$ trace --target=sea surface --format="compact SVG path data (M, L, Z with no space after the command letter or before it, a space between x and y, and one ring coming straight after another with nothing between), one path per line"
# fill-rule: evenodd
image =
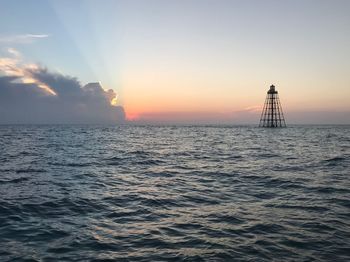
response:
M292 126L281 129L266 129L249 126L69 126L62 125L41 126L0 126L0 261L257 261L350 261L350 126Z

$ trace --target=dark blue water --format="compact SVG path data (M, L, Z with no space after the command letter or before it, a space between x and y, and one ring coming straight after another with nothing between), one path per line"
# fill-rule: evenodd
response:
M182 261L248 261L311 261L315 260L334 261L350 261L350 126L331 127L327 126L291 127L283 129L262 129L254 127L212 127L60 126L0 126L0 261L93 261L103 260Z

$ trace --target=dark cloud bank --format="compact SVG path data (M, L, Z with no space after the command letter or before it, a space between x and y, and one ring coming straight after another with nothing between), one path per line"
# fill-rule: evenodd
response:
M51 72L44 68L37 68L32 70L27 69L27 73L29 73L32 80L27 83L19 76L0 75L0 124L110 124L123 123L125 119L124 109L120 106L113 106L112 102L116 95L112 89L105 91L99 83L90 83L84 86L75 78ZM49 87L55 94L48 92L43 86Z

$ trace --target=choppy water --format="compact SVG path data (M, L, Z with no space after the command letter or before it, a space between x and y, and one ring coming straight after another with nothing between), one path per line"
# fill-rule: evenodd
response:
M256 261L310 261L314 260L345 261L350 259L350 127L291 127L284 129L263 129L252 127L147 127L123 126L119 127L97 126L0 126L0 261L57 261L121 260L168 261L209 261L251 260Z

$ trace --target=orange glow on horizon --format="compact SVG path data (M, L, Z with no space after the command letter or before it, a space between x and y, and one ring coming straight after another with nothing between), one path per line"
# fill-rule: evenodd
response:
M140 114L141 113L137 113L131 112L126 110L125 112L126 116L126 120L129 121L134 121L139 120Z

